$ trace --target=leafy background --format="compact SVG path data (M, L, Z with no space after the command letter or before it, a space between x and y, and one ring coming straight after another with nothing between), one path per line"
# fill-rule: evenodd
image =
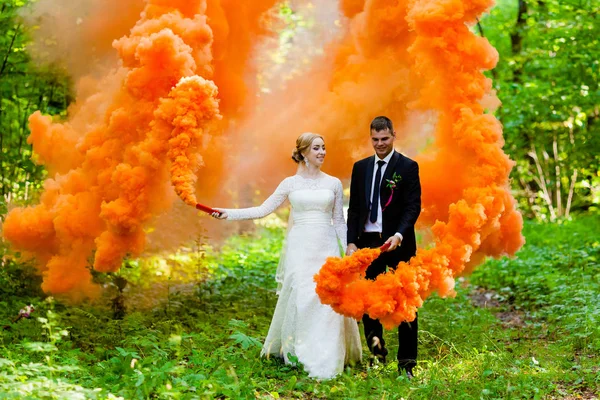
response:
M490 74L503 105L496 113L504 126L505 150L517 164L512 173L512 187L526 219L524 234L528 242L514 259L489 260L469 277L460 278L456 299L429 298L420 312L419 363L414 381L398 376L394 360L385 365L364 363L350 367L338 379L322 382L308 379L300 365L285 365L276 360L258 357L276 301L274 275L285 229L276 215L245 233L232 236L219 248L210 247L202 238L173 253L146 258L125 260L120 273L94 277L106 290L97 304L66 305L43 294L33 267L0 243L0 399L295 398L341 398L556 399L597 398L600 390L600 217L597 209L600 203L600 83L599 2L594 0L499 0L497 6L472 29L488 38L500 53L500 64ZM73 95L71 78L60 65L33 61L28 51L34 26L25 25L19 16L30 0L3 0L0 6L0 218L5 216L7 207L35 202L47 172L32 162L26 118L35 110L64 117ZM281 66L296 35L315 26L314 15L299 14L285 1L279 9L284 23L273 58ZM31 317L18 319L19 310L29 303L36 307ZM394 335L388 335L392 354L398 345Z

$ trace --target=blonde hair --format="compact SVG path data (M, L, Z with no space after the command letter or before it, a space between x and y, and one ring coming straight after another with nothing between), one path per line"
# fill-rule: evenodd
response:
M296 141L296 146L292 154L292 158L294 162L299 163L303 161L304 159L303 153L310 147L312 143L315 139L319 138L324 141L323 136L313 133L307 132L301 134Z

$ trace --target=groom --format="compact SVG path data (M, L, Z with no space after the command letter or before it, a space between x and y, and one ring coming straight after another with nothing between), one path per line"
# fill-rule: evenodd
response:
M414 226L421 211L421 192L418 163L395 151L393 145L396 135L391 120L383 115L372 120L370 127L370 137L375 155L356 162L353 167L350 190L350 200L348 214L347 255L351 254L359 248L378 247L386 243L390 244L388 251L382 254L366 271L366 279L374 279L388 268L395 269L399 262L408 261L416 252L416 242ZM405 371L409 379L413 377L413 368L416 364L418 338L418 319L411 322L403 322L398 329L399 347L397 356L399 373ZM363 317L364 331L367 343L374 356L384 362L388 351L385 346L382 324L365 314Z

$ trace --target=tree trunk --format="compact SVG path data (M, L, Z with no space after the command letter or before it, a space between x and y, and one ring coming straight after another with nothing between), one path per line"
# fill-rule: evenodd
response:
M511 48L513 56L520 54L522 50L522 44L523 40L524 32L528 10L528 6L525 0L518 0L518 12L516 22L513 30L510 35L511 44ZM519 63L516 63L516 66L513 72L514 80L516 82L520 82L522 72L525 62L523 61Z
M558 216L563 216L562 204L561 183L561 176L560 165L558 155L558 146L557 137L558 136L554 135L553 140L553 152L555 171L555 184L556 210Z
M574 191L575 184L577 179L578 171L577 169L574 169L573 174L571 178L570 186L568 195L567 202L565 209L565 217L567 218L569 217Z
M557 216L555 210L548 186L547 181L544 170L540 162L535 146L532 146L532 150L527 154L534 160L538 175L536 178L534 175L534 180L538 185L542 191L543 195L543 198L547 205L550 215L552 221L556 220Z
M2 110L4 109L0 107L0 154L4 154L4 138L6 133L2 125L3 114ZM2 193L1 193L3 197L6 193L5 176L5 170L0 160L0 186ZM1 90L0 93L0 105L2 104L3 99Z
M516 23L513 31L510 35L511 43L512 54L515 55L520 53L522 49L523 33L523 29L525 25L526 21L526 17L528 10L527 4L525 0L518 0L518 11Z

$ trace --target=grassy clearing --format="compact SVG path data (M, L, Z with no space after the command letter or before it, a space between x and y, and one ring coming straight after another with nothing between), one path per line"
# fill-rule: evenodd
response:
M409 381L397 375L395 362L370 368L365 364L349 368L336 380L321 382L308 379L300 366L285 366L277 359L259 359L261 342L265 337L276 300L273 278L283 233L280 229L265 229L253 237L233 237L218 255L208 251L188 259L191 264L201 263L211 271L210 280L169 290L148 288L145 295L155 300L153 308L136 310L131 303L123 320L114 320L110 304L69 306L44 299L37 289L38 282L20 265L9 263L0 271L0 325L5 326L0 341L0 399L161 398L185 399L204 398L318 398L419 399L596 398L600 388L600 335L598 320L600 313L600 219L591 217L562 225L526 225L527 244L515 260L493 260L478 269L472 277L460 281L456 299L429 298L420 313L420 353L416 379ZM36 305L35 317L14 323L9 322L25 304ZM391 354L398 346L393 334L387 334Z

